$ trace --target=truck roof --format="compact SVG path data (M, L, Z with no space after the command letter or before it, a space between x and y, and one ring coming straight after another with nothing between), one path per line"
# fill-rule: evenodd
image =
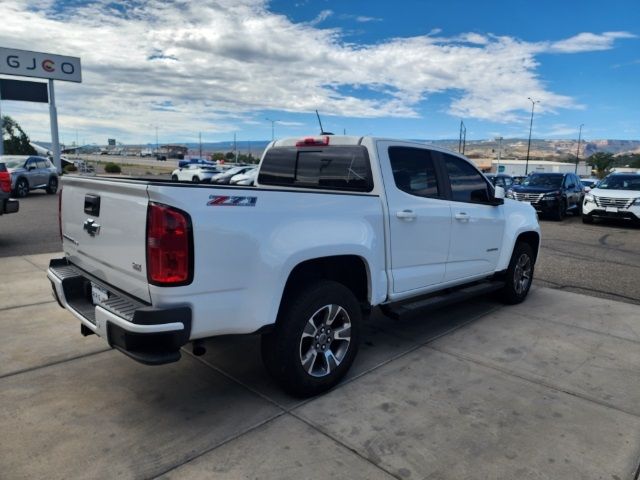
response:
M325 135L311 135L295 137L289 137L273 141L267 148L277 147L324 146L350 146L362 144L365 139L369 140L374 143L378 141L386 141L417 145L439 151L449 153L456 156L463 157L460 153L443 147L415 140L384 137L360 136L336 135Z

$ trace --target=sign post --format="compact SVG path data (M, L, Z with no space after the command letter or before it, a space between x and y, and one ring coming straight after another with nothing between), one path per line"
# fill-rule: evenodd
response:
M51 131L53 155L55 166L59 174L62 171L61 166L60 150L57 115L57 110L55 102L54 81L51 79L48 80L49 92L49 107Z
M0 47L0 74L43 78L48 80L52 148L54 163L59 173L61 170L61 164L57 117L57 111L55 101L54 80L81 82L81 64L79 58ZM0 153L2 153L2 146L0 146ZM2 124L0 119L0 129Z

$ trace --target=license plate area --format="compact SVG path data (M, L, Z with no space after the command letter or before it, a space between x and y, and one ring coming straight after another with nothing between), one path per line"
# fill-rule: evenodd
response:
M109 297L108 291L103 288L95 283L91 282L91 293L92 303L95 305L99 305L105 302Z
M618 208L616 207L605 207L605 211L608 212L612 213L616 213L618 212Z

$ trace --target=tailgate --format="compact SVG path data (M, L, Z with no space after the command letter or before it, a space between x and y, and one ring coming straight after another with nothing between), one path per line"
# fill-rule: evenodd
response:
M146 183L94 178L63 176L62 183L61 215L63 240L63 249L71 262L104 282L144 301L150 302L146 271L146 221L148 200Z

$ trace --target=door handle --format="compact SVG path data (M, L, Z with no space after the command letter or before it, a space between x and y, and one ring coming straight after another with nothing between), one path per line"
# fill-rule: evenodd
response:
M415 212L411 210L406 209L401 211L397 211L396 214L397 218L399 218L404 220L411 221L415 219L416 218L416 214Z
M459 212L455 214L455 218L458 220L463 221L467 221L471 218L470 217L466 212Z

